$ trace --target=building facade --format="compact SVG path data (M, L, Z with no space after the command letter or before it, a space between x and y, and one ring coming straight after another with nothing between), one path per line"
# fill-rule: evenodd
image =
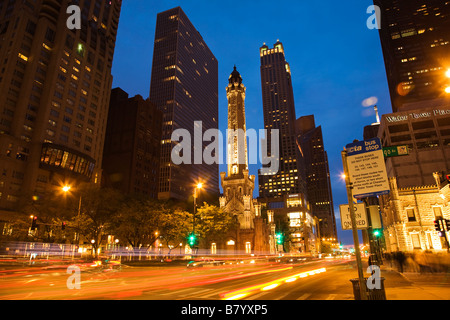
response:
M223 172L220 174L223 194L220 198L220 207L227 213L235 217L238 223L238 229L232 231L230 235L233 246L227 249L237 252L249 254L254 253L265 253L269 252L269 236L270 230L268 226L261 216L260 207L256 199L253 199L253 193L255 185L255 176L249 174L248 163L245 112L245 101L246 89L243 83L242 78L235 66L229 78L229 83L226 89L228 102L227 158L228 162L227 173Z
M435 252L447 250L447 243L444 237L436 231L434 222L439 218L450 219L450 191L448 181L444 181L439 173L431 177L435 179L435 183L425 186L417 186L413 187L399 188L395 177L389 178L390 190L390 194L380 197L380 204L384 229L384 236L387 252L405 251L428 250ZM449 236L449 232L447 232L447 240Z
M450 67L450 17L450 2L443 0L430 0L426 1L416 0L403 1L399 0L374 0L374 4L379 6L381 10L381 23L379 31L385 64L393 112L401 111L405 104L439 98L445 96L445 88L449 86L448 79L445 74Z
M296 123L297 127L297 142L304 159L306 176L306 183L307 195L311 208L311 213L318 218L321 237L330 238L338 240L334 210L329 169L327 152L325 151L322 130L321 126L316 127L313 115L298 118Z
M281 243L274 239L275 252L287 252L295 254L317 255L320 251L320 240L321 238L319 226L319 219L312 214L310 205L306 199L304 194L289 194L281 197L273 198L259 198L258 200L261 205L261 211L266 213L270 224L273 229L273 234L282 234L282 239Z
M392 157L386 158L386 166L388 177L396 177L398 187L401 188L430 185L434 184L433 172L440 172L446 174L450 173L450 104L445 104L434 107L429 107L383 115L381 119L378 136L381 140L383 147L394 146L404 146L408 148L409 154L404 156Z
M112 80L111 70L121 7L120 0L72 1L37 0L32 2L24 1L12 1L0 3L0 58L2 62L0 77L0 165L2 172L0 187L0 208L12 210L24 198L29 199L59 189L66 183L75 184L82 181L100 183L102 157ZM66 24L69 16L66 12L69 5L78 5L80 9L81 29L69 29Z
M181 8L177 7L158 14L155 37L150 92L150 99L164 115L162 131L159 198L164 199L172 198L177 199L185 199L192 198L195 185L199 182L204 183L204 192L215 195L219 195L219 164L207 164L194 158L195 151L194 144L194 134L199 132L203 138L203 133L210 129L218 129L218 62L199 33L195 28ZM172 151L177 142L172 140L172 133L179 129L186 130L192 138L191 163L174 164L171 158ZM202 152L210 142L204 142L202 138Z
M103 158L103 186L115 188L127 194L142 194L154 199L158 199L160 148L162 121L162 112L148 100L144 100L140 95L130 98L126 92L119 88L112 89L108 118Z
M260 174L258 178L259 184L259 196L263 198L274 197L282 197L287 194L305 193L304 169L301 156L296 143L295 120L296 120L294 99L290 68L288 63L285 58L285 54L283 44L278 40L271 49L265 44L260 48L261 74L264 126L267 131L268 146L268 150L271 150L271 130L275 129L279 131L279 168L277 172Z

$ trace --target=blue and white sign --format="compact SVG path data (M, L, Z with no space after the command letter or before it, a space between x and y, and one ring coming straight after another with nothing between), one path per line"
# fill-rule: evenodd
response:
M347 162L349 174L349 177L353 187L353 196L358 199L386 194L390 191L385 164L383 149L379 138L375 138L367 140L355 142L346 146L347 154Z

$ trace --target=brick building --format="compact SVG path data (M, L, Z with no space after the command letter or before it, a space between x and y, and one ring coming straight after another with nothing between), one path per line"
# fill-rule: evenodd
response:
M442 182L442 178L439 174L435 174L436 184L425 186L398 188L396 177L389 178L391 193L380 197L380 205L384 227L384 235L387 252L426 250L437 251L446 250L446 242L444 237L440 237L438 233L435 229L434 221L439 218L450 219L450 187L447 181Z

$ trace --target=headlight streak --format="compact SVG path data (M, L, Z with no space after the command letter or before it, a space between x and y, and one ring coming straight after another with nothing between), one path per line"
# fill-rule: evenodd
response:
M326 268L317 269L297 274L282 278L269 282L257 285L236 290L220 294L222 300L238 300L243 298L247 296L252 293L259 291L267 291L275 288L284 283L292 282L300 278L304 278L308 276L321 273L326 272Z

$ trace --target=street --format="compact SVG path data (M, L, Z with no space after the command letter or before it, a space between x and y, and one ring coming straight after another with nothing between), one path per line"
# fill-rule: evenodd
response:
M188 268L184 266L151 267L123 265L120 270L106 270L93 267L81 268L79 289L69 289L67 283L70 276L66 271L67 266L31 267L2 270L0 274L0 299L4 300L89 299L109 299L180 300L224 300L228 299L263 300L328 300L332 299L343 300L353 299L352 287L349 279L355 276L354 263L347 259L324 259L315 261L296 261L288 263L278 262L257 262L251 263L247 260L237 264L196 268Z
M72 273L67 272L68 265L50 265L46 267L31 266L4 269L0 271L0 300L7 300L354 300L353 289L350 280L358 277L354 259L346 258L330 259L278 261L239 260L232 264L188 268L185 264L181 265L153 266L138 266L122 265L118 268L102 268L93 264L75 264L79 269L79 287L70 289ZM448 299L450 292L449 278L442 275L436 287L437 294L423 290L415 290L413 285L397 273L383 271L381 277L387 277L386 283L387 299L413 299L415 293L419 299ZM400 286L409 292L408 296L404 296L398 289Z

